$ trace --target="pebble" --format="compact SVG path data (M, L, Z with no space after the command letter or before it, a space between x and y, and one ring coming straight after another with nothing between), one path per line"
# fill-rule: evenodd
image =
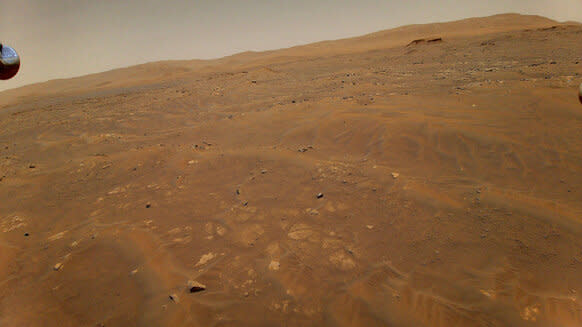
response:
M53 266L53 270L57 271L61 269L63 267L63 263L59 263L61 262L58 263Z
M169 295L169 299L176 303L179 303L179 296L178 298L177 294L174 293L174 294Z
M319 199L320 199L324 197L323 193L319 193L315 196Z
M394 179L398 178L399 177L399 173L393 172L391 174Z

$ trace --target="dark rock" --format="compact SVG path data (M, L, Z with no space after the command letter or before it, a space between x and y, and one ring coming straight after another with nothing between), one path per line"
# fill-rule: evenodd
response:
M416 45L422 43L426 41L425 39L418 39L411 41L407 46L407 47L412 45Z
M324 197L323 193L319 193L315 196L319 199L320 199Z
M190 293L195 293L200 292L206 290L206 286L196 281L191 281L188 281L188 286Z
M26 231L24 234L25 237L28 237L29 235L28 231L27 233Z
M150 202L149 204L148 202L145 207L148 208L152 207L151 206Z
M190 288L190 293L194 293L203 291L206 289L201 287L195 286L194 286Z

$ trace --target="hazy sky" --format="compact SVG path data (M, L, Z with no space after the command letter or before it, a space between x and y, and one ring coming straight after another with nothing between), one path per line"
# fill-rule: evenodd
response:
M21 56L22 64L20 74L11 81L0 81L0 90L51 79L77 76L146 62L169 59L203 59L220 57L248 50L274 49L323 40L355 36L402 25L445 21L510 12L541 15L561 21L569 20L582 21L582 0L439 0L294 0L116 0L0 0L0 42L15 47Z

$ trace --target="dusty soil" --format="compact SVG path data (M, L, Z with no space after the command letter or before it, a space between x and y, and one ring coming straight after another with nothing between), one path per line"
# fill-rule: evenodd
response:
M558 23L536 16L503 15L443 24L411 26L361 37L262 53L246 53L213 61L153 63L69 80L54 81L0 93L0 326L582 326L582 108L577 97L582 75L582 25ZM190 287L206 288L191 294Z

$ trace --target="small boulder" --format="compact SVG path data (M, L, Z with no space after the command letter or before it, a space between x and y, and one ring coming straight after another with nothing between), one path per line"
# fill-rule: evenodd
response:
M195 293L200 292L206 290L206 285L200 283L196 281L190 280L188 282L188 288L190 292L191 293Z

